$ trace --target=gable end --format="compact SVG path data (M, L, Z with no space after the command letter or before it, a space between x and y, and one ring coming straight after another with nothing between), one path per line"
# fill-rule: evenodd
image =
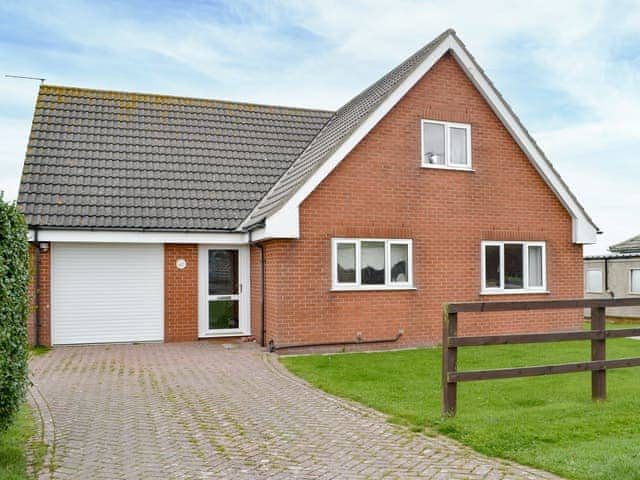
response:
M241 226L246 229L252 229L252 224L261 222L254 235L256 240L271 238L299 238L298 210L300 205L349 153L405 95L446 53L450 52L463 70L514 139L538 173L557 197L572 218L572 242L580 244L596 243L596 235L600 232L589 216L509 106L452 30L449 30L436 39L436 44L429 44L428 54L394 89L378 102L342 142L335 146L326 157L305 175L302 181L291 186L291 191L284 193L278 192L279 198L273 199L269 198L274 189L260 203L271 202L263 217L256 216L256 211L260 211L260 204ZM286 172L280 183L286 178Z

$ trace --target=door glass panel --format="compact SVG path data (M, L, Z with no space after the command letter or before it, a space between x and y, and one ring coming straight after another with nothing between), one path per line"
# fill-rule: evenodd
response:
M239 300L213 300L209 302L208 326L210 330L219 329L232 329L239 328L239 316L238 314Z
M238 250L209 250L208 264L209 266L209 295L233 295L238 294Z
M505 275L505 289L520 289L524 288L523 261L523 244L504 244L504 249Z

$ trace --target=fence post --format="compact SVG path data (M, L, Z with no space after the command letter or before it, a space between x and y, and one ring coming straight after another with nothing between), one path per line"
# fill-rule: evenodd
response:
M601 401L606 399L606 369L592 371L592 399ZM604 332L606 325L606 320L605 307L591 307L591 330ZM591 361L602 361L606 360L606 338L603 334L601 339L591 339Z
M457 347L449 347L449 338L457 335L457 313L450 313L447 305L444 312L443 321L442 365L443 410L443 416L453 416L456 414L457 396L457 382L448 382L448 373L457 371Z

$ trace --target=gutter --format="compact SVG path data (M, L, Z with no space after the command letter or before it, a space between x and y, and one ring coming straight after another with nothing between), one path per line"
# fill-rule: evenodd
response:
M312 347L337 346L356 345L376 344L381 343L391 343L396 342L401 338L404 333L404 329L400 329L395 337L366 340L361 338L360 333L356 338L356 340L341 341L327 342L290 344L278 345L274 343L273 339L269 341L269 352L274 352L285 349L292 349Z
M169 229L140 227L130 228L124 228L120 227L116 228L106 227L69 227L53 226L31 225L30 224L29 229L34 230L41 229L51 231L81 231L114 232L142 232L165 233L224 233L228 234L239 233L245 233L237 229L183 229L177 228Z

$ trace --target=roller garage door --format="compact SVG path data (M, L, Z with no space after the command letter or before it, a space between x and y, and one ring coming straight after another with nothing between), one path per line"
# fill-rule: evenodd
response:
M52 247L51 284L52 343L60 345L71 344L149 341L163 341L164 261L163 244L98 244L54 243Z

